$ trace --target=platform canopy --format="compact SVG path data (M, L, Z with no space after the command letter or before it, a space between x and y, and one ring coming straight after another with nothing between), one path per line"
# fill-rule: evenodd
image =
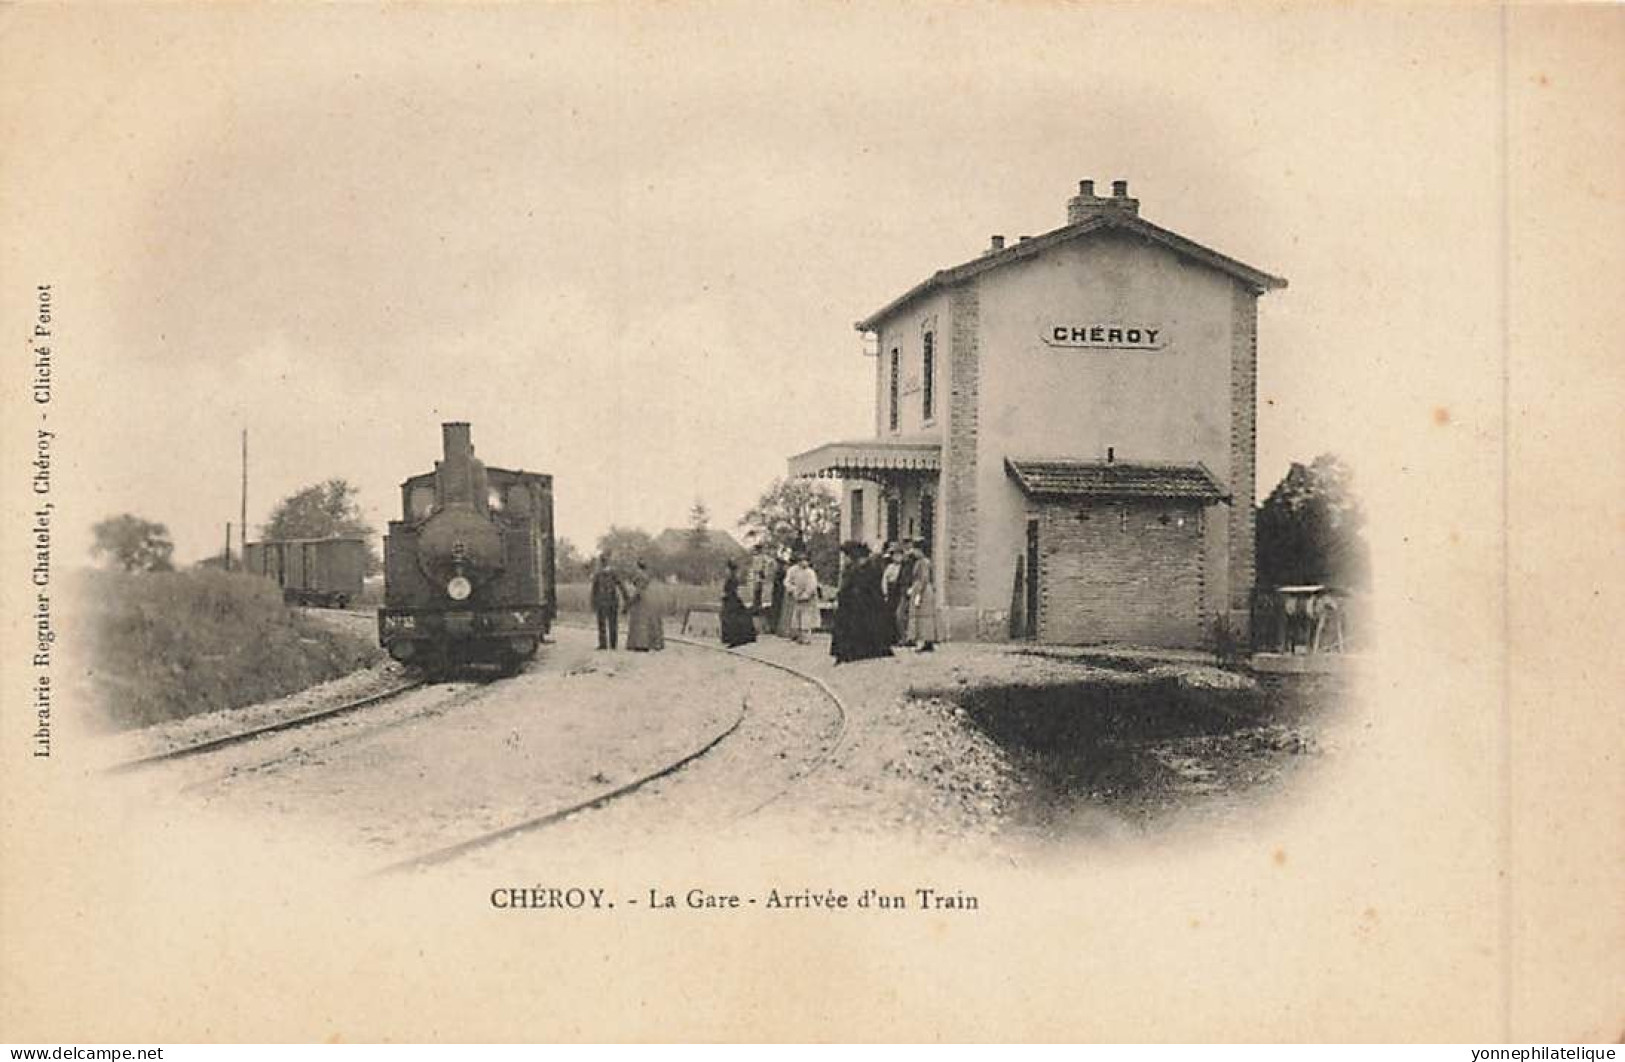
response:
M1041 498L1176 499L1210 503L1228 499L1207 469L1199 463L1187 465L1089 461L1045 458L1039 459L1006 458L1006 471L1027 495Z
M788 463L790 476L880 480L912 476L937 476L941 466L941 443L933 440L873 440L833 442L791 457Z

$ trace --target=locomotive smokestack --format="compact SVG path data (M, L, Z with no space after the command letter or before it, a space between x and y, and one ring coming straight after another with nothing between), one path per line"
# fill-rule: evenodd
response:
M472 445L470 424L466 422L449 422L443 424L443 442L444 456L440 466L441 504L447 505L460 503L482 508L484 500L475 480L483 478L483 469L478 467Z
M444 454L448 460L455 454L471 458L473 454L471 438L471 425L467 422L448 422L442 425Z

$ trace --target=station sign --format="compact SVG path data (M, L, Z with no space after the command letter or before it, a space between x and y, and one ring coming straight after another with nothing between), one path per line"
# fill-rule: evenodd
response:
M1040 337L1046 345L1058 348L1093 349L1160 350L1166 347L1166 339L1162 329L1137 324L1129 325L1118 323L1095 323L1081 324L1057 323L1045 327Z

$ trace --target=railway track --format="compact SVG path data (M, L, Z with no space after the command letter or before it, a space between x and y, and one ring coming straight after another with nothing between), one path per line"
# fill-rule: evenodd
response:
M347 702L337 706L318 710L163 752L122 762L107 768L107 773L114 774L125 773L167 762L207 753L246 742L275 733L294 729L384 703L428 684L426 678L407 682L385 691Z
M578 815L606 808L659 780L676 774L714 751L739 731L752 707L746 699L731 722L690 751L620 786L553 810L384 867L377 874L385 875L438 866L522 835L534 833L562 823ZM747 660L788 674L818 689L835 712L834 737L823 743L817 755L783 785L732 818L731 823L742 821L770 806L826 764L845 740L848 722L847 706L838 694L822 679L787 665L676 636L667 636L666 641Z

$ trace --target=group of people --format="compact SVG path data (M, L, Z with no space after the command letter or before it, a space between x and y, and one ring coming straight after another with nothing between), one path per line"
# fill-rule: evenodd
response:
M933 651L940 636L932 564L920 540L903 543L889 542L879 554L860 542L848 542L840 548L844 559L837 593L831 652L837 663L892 655L895 646L917 647L920 652ZM787 568L783 559L758 546L750 569L751 603L748 607L740 596L742 581L737 564L730 563L724 585L721 622L721 640L730 647L755 641L759 628L805 644L819 623L819 580L804 555L793 555Z
M878 555L862 543L849 542L841 547L844 558L831 651L837 663L892 655L893 646L915 647L921 652L933 651L940 635L932 564L921 540L904 543L889 542Z
M922 541L889 542L879 554L857 541L841 546L844 559L837 595L831 653L838 663L891 655L896 645L931 652L940 638L933 570ZM749 572L751 603L747 606L740 595L744 582L737 562L728 561L721 599L720 636L725 646L734 647L756 641L759 631L772 633L805 644L820 624L820 582L804 553L780 557L758 546ZM620 611L627 611L626 648L637 652L664 649L663 621L649 593L652 577L641 558L629 577L616 572L607 553L600 556L591 577L590 600L597 617L599 650L617 649Z
M633 651L656 651L664 648L664 632L662 619L649 592L651 577L645 561L638 560L630 576L624 577L613 569L610 554L600 555L591 577L590 600L597 619L599 650L613 650L617 648L620 611L624 605L627 615L626 648Z
M723 588L720 628L723 644L733 647L755 641L759 630L806 643L820 622L820 583L805 554L792 554L788 561L757 546L749 575L751 585L751 604L747 607L740 595L743 580L737 563L729 560Z

